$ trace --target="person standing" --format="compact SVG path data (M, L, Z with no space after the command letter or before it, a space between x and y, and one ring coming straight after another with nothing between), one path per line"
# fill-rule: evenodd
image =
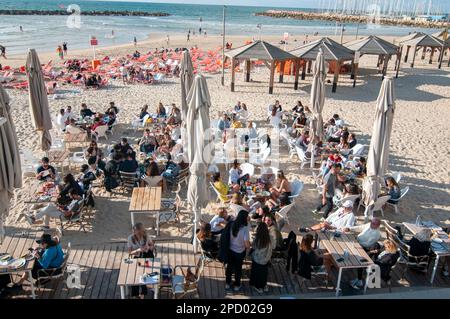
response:
M138 38L134 37L134 46L137 47L137 39Z
M170 42L170 38L168 34L167 36L166 43L167 43L167 47L169 47Z
M21 26L19 26L20 32L23 32L23 27Z
M187 35L187 42L191 41L190 40L190 29L189 32Z
M62 47L59 45L56 50L60 58L60 59L64 59L64 55Z
M323 207L326 207L323 217L326 219L332 210L334 206L333 202L333 198L335 194L335 190L337 186L339 181L345 181L338 175L341 169L341 165L338 163L334 163L331 168L327 175L323 178L323 182L322 191L321 201L317 207L313 212L314 214L318 214Z
M62 47L63 47L64 55L67 55L67 49L68 51L67 44L68 46L67 42L63 42Z
M272 255L272 248L273 246L267 225L264 223L260 223L257 229L255 239L253 243L252 263L250 281L250 285L253 286L258 293L268 292L267 280L268 272L268 263Z
M5 59L7 59L6 54L6 48L4 46L0 45L0 56L4 58Z
M242 209L238 214L235 221L231 225L230 229L226 230L231 232L230 234L230 241L228 256L228 260L226 268L226 282L225 289L229 290L231 287L232 276L234 272L235 279L233 291L238 292L241 288L241 279L243 262L247 252L250 248L250 238L248 221L249 217L248 212Z

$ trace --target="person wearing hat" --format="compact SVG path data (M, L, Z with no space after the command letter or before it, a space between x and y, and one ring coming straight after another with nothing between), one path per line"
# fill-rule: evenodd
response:
M37 279L39 270L46 270L47 273L54 275L58 274L58 271L52 271L52 269L57 269L63 264L64 260L64 253L59 242L53 238L50 234L43 234L40 239L36 241L40 246L40 247L32 252L35 258L35 262L32 269L32 278ZM14 286L17 287L22 287L23 282L29 278L27 271L21 278Z
M348 200L343 203L342 207L335 212L331 214L326 218L324 222L315 225L308 228L299 228L299 232L303 232L318 231L322 229L343 231L355 225L356 219L353 213L353 208L354 204L352 200Z

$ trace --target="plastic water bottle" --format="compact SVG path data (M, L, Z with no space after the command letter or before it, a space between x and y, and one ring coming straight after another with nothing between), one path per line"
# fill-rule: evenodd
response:
M418 215L416 219L416 226L421 226L422 224L422 220L421 215Z
M349 256L349 252L346 250L344 250L343 256L345 260L348 260Z

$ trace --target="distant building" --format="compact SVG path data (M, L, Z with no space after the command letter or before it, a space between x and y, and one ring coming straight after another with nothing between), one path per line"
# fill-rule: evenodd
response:
M421 22L442 22L448 19L448 16L446 15L420 15L416 17L415 20Z

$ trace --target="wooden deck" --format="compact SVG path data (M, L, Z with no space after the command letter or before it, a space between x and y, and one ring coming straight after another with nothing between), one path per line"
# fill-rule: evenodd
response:
M72 252L69 260L71 264L79 265L81 269L81 289L68 289L63 280L51 282L37 290L38 298L75 299L85 298L90 299L120 299L120 290L117 284L120 260L128 256L125 243L108 244L88 247L72 246ZM247 298L293 296L297 298L334 297L334 286L336 282L337 274L332 275L332 279L327 288L321 278L315 278L310 282L302 282L300 278L287 272L283 263L273 263L269 270L268 284L271 290L266 294L261 296L255 290L250 288L248 283L250 264L245 264L242 282L243 288L240 293L226 293L224 287L224 269L221 263L211 262L206 265L199 287L198 295L191 295L190 298ZM180 264L186 264L195 265L195 258L191 244L178 242L157 242L158 251L156 256L162 259L167 257L169 264L173 267ZM433 286L429 283L430 273L425 275L408 270L404 281L399 281L403 268L396 268L393 272L392 288L397 291L403 287L450 287L450 279L442 277L439 271L437 275ZM343 271L342 291L344 295L362 294L362 291L356 291L349 287L348 281L356 276L356 271ZM368 293L378 293L387 292L387 288L368 290ZM13 296L13 298L20 298L29 297L29 290L19 295ZM170 298L167 292L161 291L160 298Z

